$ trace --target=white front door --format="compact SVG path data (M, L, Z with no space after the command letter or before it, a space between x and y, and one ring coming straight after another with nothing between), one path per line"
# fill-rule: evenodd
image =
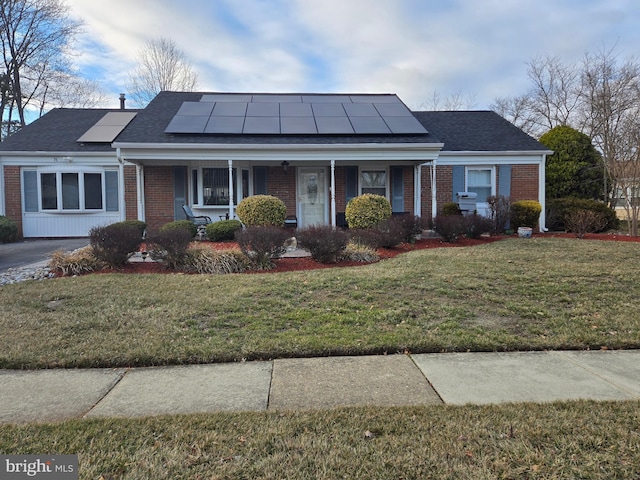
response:
M297 195L298 227L304 227L312 225L324 224L328 224L328 217L326 168L302 167L297 169L298 174L297 179Z

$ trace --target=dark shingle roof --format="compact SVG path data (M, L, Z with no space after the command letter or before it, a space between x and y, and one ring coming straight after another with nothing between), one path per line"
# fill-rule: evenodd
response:
M456 151L547 151L549 149L493 111L436 111L430 112L420 111L413 112L417 119L432 133L444 143L443 152Z
M108 112L119 112L123 110L115 109L60 109L54 109L9 137L0 143L0 151L26 151L67 152L108 152L114 150L109 143L89 143L81 144L76 141L79 138Z
M117 142L130 143L180 143L195 144L199 143L220 144L293 144L396 143L441 143L433 134L379 135L255 135L245 134L241 135L199 134L169 134L163 133L183 102L198 102L203 95L216 93L204 92L161 92L149 104L144 110L140 111L136 117L118 137Z

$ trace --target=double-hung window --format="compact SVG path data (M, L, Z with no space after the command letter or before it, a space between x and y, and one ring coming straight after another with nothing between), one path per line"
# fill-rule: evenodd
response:
M25 212L77 212L118 211L119 207L118 198L118 172L114 170L91 169L87 170L52 170L44 167L44 169L28 170L23 170L23 193Z
M368 193L370 194L374 194L386 197L387 189L387 174L386 170L361 170L361 193L364 194Z
M475 192L477 195L477 203L486 203L489 197L494 194L495 189L494 186L494 172L492 168L477 168L467 168L466 175L466 184L467 182L466 191L469 192Z

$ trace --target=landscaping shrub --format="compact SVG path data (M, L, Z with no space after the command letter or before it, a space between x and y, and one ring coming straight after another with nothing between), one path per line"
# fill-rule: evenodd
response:
M465 221L465 233L468 238L476 239L480 238L482 234L490 233L494 229L494 224L492 220L476 213L472 214L464 217Z
M526 227L535 228L537 224L542 208L540 203L534 200L522 200L513 203L511 206L511 226L514 230L520 227Z
M415 243L417 236L420 235L425 227L425 223L421 217L410 215L399 215L393 216L386 220L385 220L377 227L382 230L384 229L395 230L397 231L401 239L399 243Z
M546 206L546 225L551 230L564 230L568 228L566 225L566 217L571 211L578 210L588 210L594 212L606 223L599 229L595 232L600 232L619 228L619 221L614 210L601 201L586 199L570 198L554 199L548 200Z
M588 233L594 233L601 230L606 226L607 220L601 213L590 210L582 209L572 209L565 217L565 224L567 231L574 233L577 238L583 238Z
M182 229L189 231L191 235L191 239L195 237L197 233L197 226L192 221L188 220L179 220L164 224L160 229L161 233L169 230Z
M391 217L384 220L377 224L373 229L379 231L380 247L387 248L392 248L398 245L404 241L404 234L401 223L401 219L398 217Z
M123 266L132 254L138 250L142 241L139 228L133 225L119 223L115 223L110 225L91 228L89 232L90 245L96 258L106 263L109 267L116 268Z
M191 248L187 250L186 255L182 269L188 272L203 274L218 274L241 273L247 270L249 266L249 260L246 255L237 249L221 250L216 250L205 247L199 248Z
M352 242L348 242L342 253L342 259L363 263L373 263L381 260L375 249L363 244Z
M170 228L161 231L147 240L151 247L151 255L153 259L160 260L164 262L168 268L175 269L181 268L184 264L187 250L193 238L189 229L183 228Z
M50 270L63 276L73 276L100 270L105 267L105 263L99 259L94 255L92 247L89 245L70 252L66 252L62 250L57 250L50 255L48 266Z
M283 201L274 196L264 195L255 195L244 199L237 205L236 213L241 222L247 227L260 226L273 226L278 227L283 226L286 216L286 207Z
M135 227L139 230L141 238L144 238L146 229L147 227L146 223L144 221L136 220L127 220L119 222L118 222L113 225L119 225L126 226L126 225Z
M296 232L296 237L300 246L309 251L313 259L322 263L329 263L336 262L340 257L348 241L348 236L346 232L340 229L335 229L331 226L327 225L319 225L317 226L311 226L301 229Z
M235 232L242 228L242 224L239 220L231 219L229 220L223 220L206 225L206 234L208 239L215 242L235 240Z
M511 205L512 203L510 197L500 195L498 196L489 196L487 200L489 205L490 213L490 218L492 222L492 233L497 234L501 234L505 232L509 226L511 214Z
M462 213L458 206L459 205L455 202L447 202L442 205L442 215L462 215Z
M5 216L0 216L0 243L6 243L14 241L17 239L18 232L18 228L16 222L9 218Z
M345 212L345 218L350 229L365 228L370 228L375 226L381 221L391 217L392 211L390 202L383 196L371 194L364 194L353 198L348 202Z
M272 259L278 257L284 253L284 244L287 239L291 237L291 231L282 227L268 226L252 226L237 231L235 237L242 251L251 261L256 269L269 269L273 267Z
M382 232L375 228L366 228L362 229L358 229L348 230L349 242L354 243L374 249L381 248L384 241Z
M446 242L455 242L459 236L464 234L467 230L467 223L465 217L461 215L438 215L433 219L434 229L442 238Z

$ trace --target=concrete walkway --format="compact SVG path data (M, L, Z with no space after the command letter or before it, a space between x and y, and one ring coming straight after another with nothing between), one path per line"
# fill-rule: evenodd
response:
M0 423L50 422L73 418L112 417L132 417L167 414L231 411L254 411L333 408L343 406L389 406L439 404L481 404L511 402L544 402L581 399L608 400L640 399L640 350L623 351L482 353L459 353L291 359L260 362L148 368L20 371L0 369Z

